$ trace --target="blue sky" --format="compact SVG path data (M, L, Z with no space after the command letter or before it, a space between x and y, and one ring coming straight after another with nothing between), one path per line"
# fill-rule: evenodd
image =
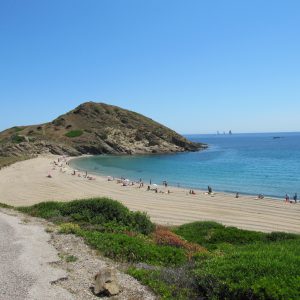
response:
M49 121L86 101L106 102L142 113L182 133L210 133L231 129L236 132L300 131L300 1L255 1L150 0L25 0L0 0L0 130L16 125L34 124Z

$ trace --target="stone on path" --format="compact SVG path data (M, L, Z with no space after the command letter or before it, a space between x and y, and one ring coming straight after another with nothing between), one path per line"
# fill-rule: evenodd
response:
M116 273L115 269L109 267L105 267L100 270L95 276L95 284L94 293L97 294L104 294L110 296L116 295L120 293L120 290L118 282L117 283Z

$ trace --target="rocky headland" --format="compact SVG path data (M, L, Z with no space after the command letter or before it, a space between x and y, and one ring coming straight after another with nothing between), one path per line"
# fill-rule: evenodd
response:
M51 122L37 125L12 127L0 133L0 156L31 156L48 153L61 155L64 154L74 156L85 154L132 154L155 153L166 153L190 151L196 151L206 148L206 144L194 143L188 140L174 131L140 114L114 106L101 103L87 102L80 105L72 111L60 116Z

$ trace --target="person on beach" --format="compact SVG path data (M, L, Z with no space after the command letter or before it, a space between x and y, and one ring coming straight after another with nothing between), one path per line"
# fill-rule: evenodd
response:
M286 194L285 197L285 203L289 203L290 198L288 194Z
M235 198L239 198L239 193L237 192L235 196Z
M258 197L258 199L264 199L264 195L263 194L259 194Z
M208 194L211 194L212 193L212 189L211 186L208 186Z
M295 193L293 199L295 201L295 205L297 202L297 193Z

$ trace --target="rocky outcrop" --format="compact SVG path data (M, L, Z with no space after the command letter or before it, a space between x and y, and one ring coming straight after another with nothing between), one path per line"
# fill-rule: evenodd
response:
M88 102L79 106L66 114L59 117L49 123L30 126L14 127L6 130L0 133L0 155L7 156L33 155L46 153L74 155L87 154L127 154L150 153L164 153L190 151L196 151L206 147L204 144L194 143L166 127L146 117L134 112L122 109L118 107L100 103Z

